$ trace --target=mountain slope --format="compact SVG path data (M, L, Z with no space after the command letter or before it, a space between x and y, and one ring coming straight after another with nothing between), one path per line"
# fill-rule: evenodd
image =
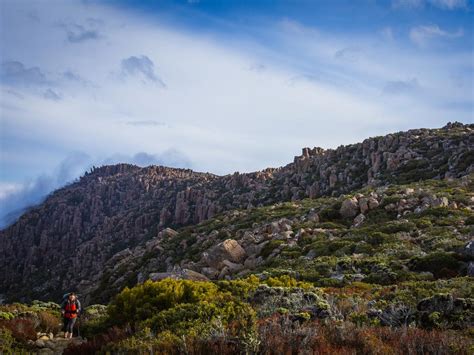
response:
M98 168L87 174L77 182L55 192L43 203L27 212L15 224L0 232L0 292L10 300L59 297L63 290L78 289L91 296L107 275L105 265L115 262L114 255L152 240L166 227L176 228L201 222L225 211L321 196L335 196L368 186L381 186L390 183L407 183L430 178L457 178L474 171L474 126L455 123L436 130L420 129L367 139L361 143L340 147L334 150L303 148L303 154L285 167L244 174L237 173L224 176L155 166L144 168L123 164Z

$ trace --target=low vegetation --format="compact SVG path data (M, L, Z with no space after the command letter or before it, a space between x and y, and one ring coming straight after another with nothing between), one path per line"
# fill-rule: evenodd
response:
M212 352L223 354L339 353L344 354L472 354L474 350L474 293L472 236L474 232L473 191L472 177L449 181L430 180L406 185L391 185L380 188L366 188L350 195L303 200L228 212L198 225L167 232L138 253L120 260L103 281L103 290L112 296L107 305L89 306L81 320L81 335L89 341L72 345L65 350L65 354L104 353L207 354ZM59 323L58 304L34 302L30 305L16 304L0 306L0 352L31 351L38 332L58 332ZM164 272L172 267L204 273L212 266L219 272L204 282L176 277L152 281L147 277L137 284L140 275L153 275L149 272ZM238 257L233 261L204 258L206 254L218 253L215 247L226 240L233 240L245 250L245 258ZM357 216L363 214L362 223L356 223L357 218L344 216L344 202L351 198L360 205L371 196L375 199L374 206L364 211L358 206ZM121 284L113 276L127 275Z

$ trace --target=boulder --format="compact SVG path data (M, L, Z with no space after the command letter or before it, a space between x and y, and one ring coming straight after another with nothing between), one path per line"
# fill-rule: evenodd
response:
M361 213L365 213L369 210L368 199L364 197L361 197L358 202Z
M228 260L224 260L223 263L226 267L228 267L230 273L236 273L242 270L244 267L242 264L234 263Z
M361 213L355 217L353 223L353 227L359 227L364 222L366 218L364 214Z
M342 203L342 205L340 209L340 213L342 217L347 218L352 218L356 216L358 214L359 210L359 205L357 199L354 197L346 199Z
M263 258L261 256L257 257L253 256L251 256L247 258L244 263L244 267L247 269L253 269L260 265L263 262Z
M467 268L467 276L474 277L474 262L472 261L470 261Z
M177 236L178 234L178 232L170 228L166 228L158 234L158 237L161 238L173 238Z
M448 198L444 197L439 197L441 198L436 198L432 200L431 205L433 207L446 207L449 205L449 201Z
M221 280L227 278L225 277L229 275L229 269L226 265L220 272L218 276L218 279Z
M226 260L230 261L234 263L241 263L245 259L246 255L245 251L236 240L232 239L228 239L210 248L207 252L203 254L203 262L209 266L215 268L219 270L226 265L222 261Z
M370 197L368 200L368 205L369 209L372 209L370 210L377 208L379 205L379 203L377 199L373 197Z
M269 242L270 241L265 241L259 244L251 244L245 248L247 255L252 256L256 256L260 254L263 249Z
M319 214L314 211L310 211L310 212L307 216L308 221L310 221L315 223L319 223L320 219Z
M218 277L219 273L220 272L216 269L211 267L205 267L201 269L201 273L207 277L211 279L214 279Z
M468 257L473 258L474 258L474 241L469 241L464 247L461 251L462 254Z

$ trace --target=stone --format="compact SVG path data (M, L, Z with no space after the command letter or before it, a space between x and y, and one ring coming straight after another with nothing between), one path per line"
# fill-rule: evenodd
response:
M268 240L258 244L251 244L245 248L247 255L252 256L256 256L260 254L263 249L270 241Z
M379 203L377 199L373 197L370 197L368 200L368 206L370 210L377 208L379 205Z
M347 199L343 201L340 209L340 213L342 217L347 218L355 217L358 214L359 208L358 202L356 198L352 197Z
M313 249L311 250L307 253L305 257L310 260L314 259L316 256L317 255L315 250Z
M352 281L360 282L360 281L364 280L366 276L360 273L355 274L351 275Z
M224 260L223 263L228 269L231 274L236 273L242 270L244 267L242 264L234 263L228 260Z
M229 275L229 270L227 266L225 266L220 272L218 276L218 279L221 280L227 278L225 277Z
M472 261L470 261L467 268L467 276L474 277L474 262Z
M253 269L261 265L263 262L264 261L262 256L256 257L252 256L248 258L247 258L244 263L244 267L247 269Z
M468 257L473 258L474 258L474 240L473 240L471 241L470 241L465 245L461 251L462 254Z
M308 221L314 222L315 223L319 223L320 219L319 215L315 211L311 211L308 215L307 217Z
M329 178L329 185L332 189L336 184L338 179L337 180L337 176L334 172L332 173L331 174Z
M355 227L359 227L364 222L366 218L364 214L361 213L355 217L354 221L352 226Z
M369 209L368 200L367 198L363 197L361 198L360 198L358 202L361 213L365 214Z
M203 260L208 266L213 267L219 270L224 266L223 261L228 260L235 263L242 263L247 255L245 251L236 240L232 239L228 239L213 247L212 246L204 256L203 254Z
M439 197L441 198L437 198L432 201L431 204L432 207L446 207L449 205L449 201L448 198L444 197Z
M211 267L205 267L201 269L201 273L207 277L211 279L214 279L218 277L219 273L220 272L216 269Z

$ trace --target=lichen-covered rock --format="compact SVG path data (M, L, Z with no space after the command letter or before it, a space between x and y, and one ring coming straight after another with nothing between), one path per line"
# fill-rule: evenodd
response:
M361 213L355 217L353 223L353 227L357 227L356 228L362 225L366 218L364 214Z
M202 260L205 264L218 270L222 269L225 265L224 261L227 260L239 264L244 261L246 255L245 251L236 240L232 239L227 239L208 250L203 256Z
M340 212L341 216L345 218L352 218L356 216L358 214L359 210L359 206L357 198L353 197L347 199L343 201L339 212Z

